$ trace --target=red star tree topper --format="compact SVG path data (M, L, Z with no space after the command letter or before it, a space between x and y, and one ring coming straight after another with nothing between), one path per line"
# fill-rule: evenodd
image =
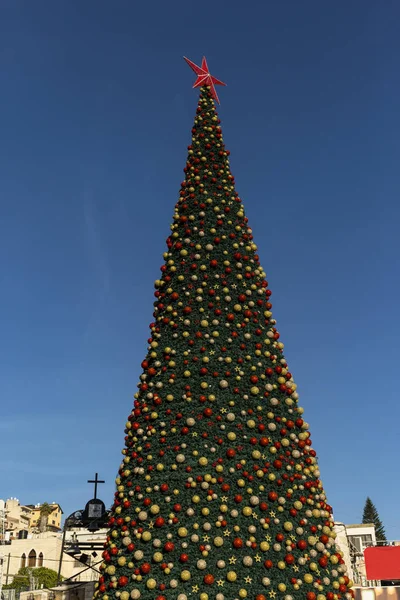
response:
M227 85L210 74L206 59L204 56L202 60L201 67L192 62L188 58L184 57L184 58L187 63L197 75L197 79L194 84L193 88L205 86L209 86L210 88L211 94L218 104L220 104L218 96L214 85L220 85L225 86Z

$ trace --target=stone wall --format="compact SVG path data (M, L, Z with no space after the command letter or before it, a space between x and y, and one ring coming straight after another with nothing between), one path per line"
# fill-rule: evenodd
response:
M400 600L400 587L385 587L363 588L354 588L355 594L355 600Z

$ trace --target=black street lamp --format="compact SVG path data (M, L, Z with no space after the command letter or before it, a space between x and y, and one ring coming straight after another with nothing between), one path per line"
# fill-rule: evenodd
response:
M76 511L67 517L64 523L63 530L62 544L61 549L58 570L57 585L61 584L61 572L63 556L65 551L66 539L66 533L68 529L75 528L86 528L89 532L94 532L105 526L109 517L104 504L101 500L97 498L97 487L99 483L105 483L105 480L98 480L98 473L96 473L94 480L88 480L88 483L94 483L94 497L86 503L85 509ZM80 549L76 538L67 553L72 556L80 554ZM87 560L79 562L87 564Z

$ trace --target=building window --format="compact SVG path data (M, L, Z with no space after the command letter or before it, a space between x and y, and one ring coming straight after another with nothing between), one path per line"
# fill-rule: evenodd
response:
M355 549L358 553L361 553L361 541L359 536L349 536L349 538L348 538L350 543Z
M364 549L369 546L373 545L372 535L370 534L365 534L367 535L353 536L349 536L349 541L351 545L355 548L358 553L363 553Z
M364 549L369 546L371 546L373 542L371 534L361 535L361 542L363 546Z
M25 568L26 566L26 556L24 552L21 557L21 568Z
M44 557L42 552L40 552L38 558L38 565L36 566L41 567L43 566L43 561Z
M28 567L35 567L36 565L36 554L35 550L32 549L29 554L28 559Z

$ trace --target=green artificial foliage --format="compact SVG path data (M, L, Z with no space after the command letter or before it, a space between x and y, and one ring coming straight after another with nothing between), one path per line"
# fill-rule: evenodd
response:
M377 510L371 499L367 497L364 508L362 519L362 523L367 524L375 524L375 532L377 542L383 541L387 541L384 527L381 521Z
M354 597L342 557L335 545L331 506L327 503L309 431L271 310L271 295L241 200L235 189L219 120L209 88L202 87L187 160L159 281L155 282L154 318L133 409L126 423L124 447L99 583L95 595L98 600L267 600L334 600ZM279 261L279 247L271 250L270 260Z

